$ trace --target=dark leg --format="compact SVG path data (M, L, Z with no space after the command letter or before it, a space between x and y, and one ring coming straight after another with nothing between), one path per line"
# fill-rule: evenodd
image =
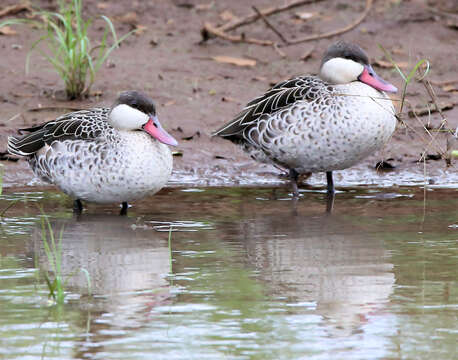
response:
M122 202L122 207L120 213L120 215L124 216L127 215L128 207L128 203L126 202Z
M298 186L297 184L298 176L299 175L295 169L290 169L289 174L289 178L291 181L291 183L293 195L295 198L299 197Z
M83 207L82 203L79 199L75 199L73 205L73 212L78 215L80 215L82 212Z
M335 192L334 183L333 185L333 180L332 171L328 171L327 173L326 171L327 183L327 189L328 193L330 193L334 194Z
M333 209L335 197L335 193L333 192L328 192L327 195L326 211L327 213L331 213Z

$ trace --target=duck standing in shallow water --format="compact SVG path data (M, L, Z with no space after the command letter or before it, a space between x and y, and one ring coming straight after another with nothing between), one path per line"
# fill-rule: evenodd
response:
M315 172L327 172L327 192L334 193L332 171L344 169L352 166L383 146L395 130L396 124L395 112L392 102L384 92L396 92L397 88L378 77L369 63L368 56L359 46L340 41L329 47L322 60L319 76L305 75L281 82L250 102L246 106L233 120L217 130L214 134L240 145L252 158L261 162L271 163L289 170L294 195L298 197L297 179L300 174L310 175Z
M167 145L177 146L177 141L163 129L157 118L153 101L145 94L135 91L122 92L112 108L96 108L69 113L41 125L21 130L29 133L19 137L8 137L8 151L12 154L26 157L35 175L44 181L56 185L64 192L75 199L74 208L77 213L82 211L82 200L99 203L122 203L121 215L127 212L128 202L156 193L165 185L171 175L173 162L171 151Z

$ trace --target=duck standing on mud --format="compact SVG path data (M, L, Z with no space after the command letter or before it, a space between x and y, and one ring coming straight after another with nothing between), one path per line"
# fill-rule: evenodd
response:
M81 200L99 203L122 203L121 214L127 214L128 202L156 193L165 185L171 175L173 162L171 151L167 145L177 146L177 141L163 129L157 118L154 103L147 95L136 91L126 91L121 93L112 108L96 108L69 113L41 125L22 130L28 134L18 137L12 136L8 138L8 151L12 154L26 157L35 175L44 181L57 186L64 192L75 199L74 210L79 213L83 210Z
M306 75L297 77L281 82L250 102L246 106L235 118L214 133L239 145L255 160L274 164L288 170L292 185L294 197L298 196L297 178L301 174L309 175L315 172L326 172L328 193L334 193L332 171L345 169L352 166L382 147L392 135L396 126L396 119L393 104L385 92L396 92L397 88L378 77L372 68L365 52L357 45L339 41L329 47L322 59L319 76Z

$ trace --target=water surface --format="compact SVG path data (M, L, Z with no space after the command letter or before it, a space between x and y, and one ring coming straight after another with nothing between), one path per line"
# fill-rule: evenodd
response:
M18 200L5 214L0 227L0 358L13 359L429 359L451 359L455 357L458 321L458 191L414 188L350 189L338 193L333 212L326 214L325 193L310 189L295 204L283 189L205 188L166 190L133 206L126 217L120 217L116 206L90 206L81 217L72 216L70 198L53 191L27 193L9 189L0 202L1 209ZM49 299L42 272L51 269L42 241L41 212L48 214L56 239L62 231L62 268L67 280L66 304L58 307ZM90 274L90 287L82 268ZM171 247L167 240L172 225Z

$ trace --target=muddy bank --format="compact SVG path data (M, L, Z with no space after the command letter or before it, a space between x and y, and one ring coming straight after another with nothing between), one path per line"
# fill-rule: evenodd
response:
M91 98L71 102L58 100L62 83L38 54L32 55L31 71L27 76L23 70L29 46L37 39L37 31L27 26L13 28L17 34L0 36L0 45L3 50L0 70L3 75L0 85L0 149L5 149L7 136L15 133L15 129L49 120L71 108L87 108L100 105L110 105L120 90L139 89L150 94L157 104L159 116L163 124L180 142L178 150L183 156L175 158L172 185L183 184L196 186L274 184L282 183L275 168L255 163L226 140L210 138L211 133L223 123L229 120L250 100L263 92L273 83L296 75L316 72L324 49L333 41L341 39L357 43L367 50L380 75L401 88L402 80L394 70L386 67L386 60L376 44L381 43L407 71L420 59L427 58L431 64L430 79L439 84L434 86L439 102L452 104L452 108L444 112L450 128L458 127L458 91L451 85L440 85L455 78L458 71L457 51L458 41L456 28L448 24L456 16L444 1L429 1L432 7L448 11L445 16L433 12L420 1L399 2L395 1L375 2L368 15L359 26L343 35L281 48L284 58L272 48L242 43L238 44L219 39L212 39L202 44L200 32L204 23L222 24L233 16L244 17L252 11L243 1L205 3L191 0L152 2L115 3L85 0L85 14L92 16L103 13L114 19L117 32L121 35L135 27L144 29L141 34L128 38L121 48L113 52L108 64L99 72ZM336 187L363 184L382 186L428 184L436 186L456 187L458 183L456 161L448 170L442 161L428 160L426 164L417 162L423 152L434 156L446 149L445 136L433 132L434 140L422 128L426 121L436 128L442 120L436 112L419 120L407 116L385 148L351 169L336 172ZM273 16L271 20L290 38L325 32L340 28L354 21L364 10L364 1L322 1ZM24 160L16 163L2 162L5 167L4 185L11 186L36 185ZM239 35L243 32L251 37L276 41L276 36L259 21L233 32ZM408 106L426 106L429 98L421 84L414 82L407 92ZM242 67L213 61L213 57L221 55L254 60L255 65ZM375 172L375 166L380 160L388 160L395 168L389 172ZM313 185L325 184L323 176L317 173L308 182ZM252 1L260 9L273 5L271 1ZM93 30L96 38L101 36L101 30L96 25ZM312 14L309 19L301 19L298 13ZM46 1L36 1L44 7L52 6ZM13 4L14 0L7 0L4 5ZM306 60L301 59L307 53Z

